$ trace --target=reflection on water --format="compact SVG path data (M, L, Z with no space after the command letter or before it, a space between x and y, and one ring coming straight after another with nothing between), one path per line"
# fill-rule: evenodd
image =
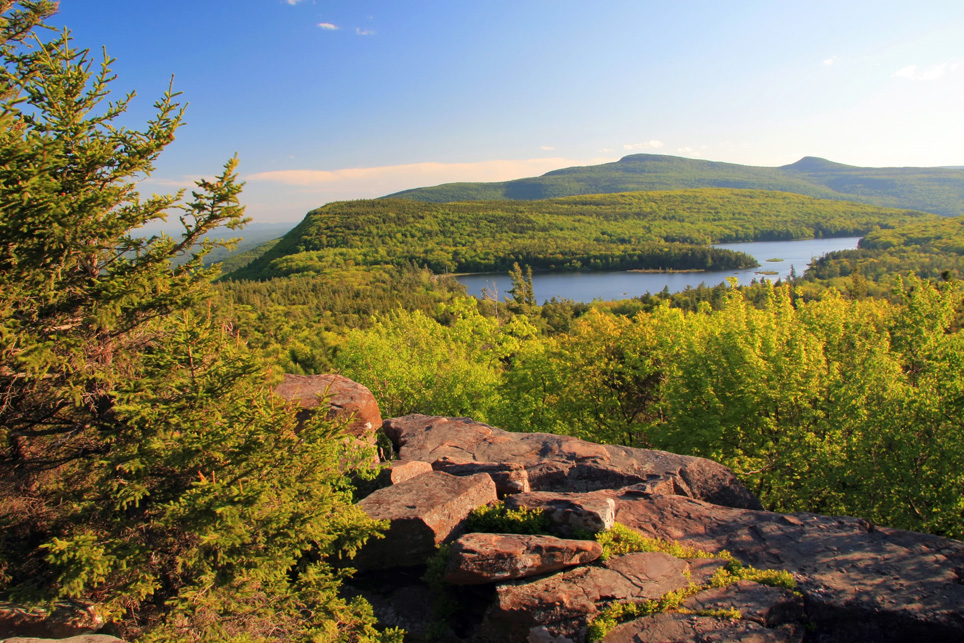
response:
M596 299L611 300L635 297L649 292L655 293L667 288L673 293L702 284L714 286L724 282L730 276L736 277L741 285L747 285L754 279L775 279L788 277L792 269L801 275L811 261L831 251L857 248L859 237L843 238L721 244L716 247L745 252L755 257L760 264L759 268L737 271L673 273L600 272L533 274L533 284L536 300L542 303L554 297L587 303ZM512 285L507 274L494 274L461 275L457 280L466 286L470 295L481 296L483 287L503 300ZM763 275L763 271L777 273Z

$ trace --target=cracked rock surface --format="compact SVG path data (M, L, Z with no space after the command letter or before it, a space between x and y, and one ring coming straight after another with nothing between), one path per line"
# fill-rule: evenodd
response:
M806 641L811 643L888 642L923 640L932 643L964 642L964 544L948 539L874 526L857 518L766 512L729 469L708 460L656 451L593 444L562 435L510 433L469 419L413 415L385 421L384 428L402 462L419 461L451 474L501 477L498 492L508 506L545 509L558 535L565 537L606 529L617 521L649 537L675 541L711 552L727 550L748 566L789 571L797 582L797 594L743 580L723 588L705 589L686 599L682 608L623 623L607 634L606 641ZM705 586L725 561L718 559L681 559L661 553L634 553L509 581L494 572L489 581L463 589L451 585L446 597L462 601L462 610L443 638L452 641L582 643L592 620L613 603L653 600L692 584ZM495 567L523 566L534 554L516 543L513 550L514 562L500 561ZM724 618L724 609L740 611L740 619ZM473 554L485 558L484 546Z

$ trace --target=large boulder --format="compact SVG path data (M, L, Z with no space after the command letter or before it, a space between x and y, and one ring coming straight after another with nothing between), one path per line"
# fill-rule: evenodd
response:
M601 544L593 541L562 539L550 536L507 534L469 533L458 538L452 545L449 561L444 577L446 582L456 585L464 585L493 583L539 575L591 562L599 558L602 552Z
M463 477L432 471L376 491L357 504L372 518L390 521L383 538L369 540L352 562L358 569L380 569L424 564L439 544L458 535L465 520L473 509L497 500L495 484L486 473Z
M643 485L648 489L657 488L726 506L761 509L759 501L740 483L729 469L709 460L659 451L590 443L572 437L538 433L512 433L466 418L452 418L418 415L388 419L384 424L384 431L393 442L401 460L414 459L435 463L450 460L493 464L520 465L525 468L531 490L581 492Z
M383 422L377 402L368 388L340 375L334 374L312 375L306 376L286 373L281 384L275 388L274 393L300 408L297 415L301 423L320 409L331 419L345 423L346 433L374 446L374 433L380 428Z

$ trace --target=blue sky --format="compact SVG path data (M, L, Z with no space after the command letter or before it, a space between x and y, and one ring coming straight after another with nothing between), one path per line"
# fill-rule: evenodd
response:
M189 105L185 124L143 190L163 192L215 173L234 152L239 154L249 215L259 222L298 221L309 210L334 200L374 197L403 189L452 181L489 181L537 175L555 168L611 161L631 153L650 152L762 166L784 165L808 154L858 166L964 166L964 1L767 0L448 0L61 0L61 11L50 23L70 27L77 45L115 57L115 92L138 91L129 124L143 123L171 79Z

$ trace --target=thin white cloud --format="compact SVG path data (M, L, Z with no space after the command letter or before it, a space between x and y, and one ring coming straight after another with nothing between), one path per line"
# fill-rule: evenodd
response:
M897 70L894 74L895 77L902 78L914 81L937 81L964 69L964 62L957 60L949 60L944 62L932 65L925 66L921 66L914 64L908 65Z
M375 35L375 31L373 30L358 28L356 28L356 34L362 36Z
M664 143L660 141L656 140L651 140L643 143L627 144L623 145L623 149L628 150L653 149L659 149L664 147Z
M703 157L703 151L701 150L686 146L677 149L677 153L683 156L688 157Z
M574 159L555 157L518 160L497 160L462 163L442 163L432 162L365 168L349 168L330 171L308 169L271 171L256 173L243 178L252 184L264 182L292 186L307 191L329 195L334 199L368 198L413 188L453 182L484 182L501 181L540 175L553 170L580 165L588 165L614 161L610 158Z
M542 146L539 148L544 151L552 151L556 149L552 146L546 145Z
M292 5L296 5L303 1L304 0L286 0L287 4Z
M832 66L840 63L841 60L839 56L834 55L828 58L823 61L823 65L828 66Z
M336 24L323 22L322 23L318 23L318 27L325 30L336 30L340 29Z

